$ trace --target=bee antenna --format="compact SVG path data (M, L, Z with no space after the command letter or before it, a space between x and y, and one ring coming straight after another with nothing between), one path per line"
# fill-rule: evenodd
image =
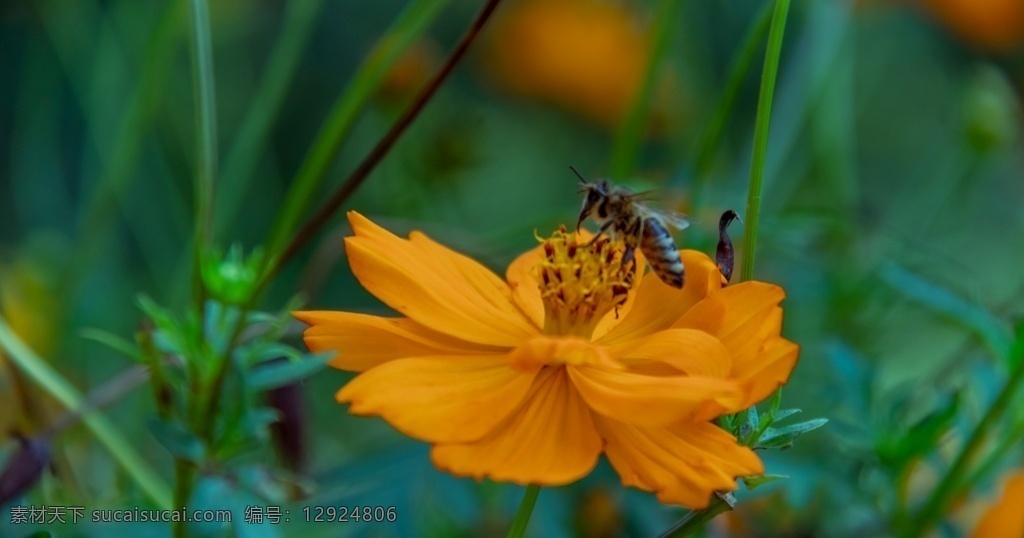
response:
M573 172L579 179L582 185L588 182L585 179L580 173L574 166L570 165L569 167Z

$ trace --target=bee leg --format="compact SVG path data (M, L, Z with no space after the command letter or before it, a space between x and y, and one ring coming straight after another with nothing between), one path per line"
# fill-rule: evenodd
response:
M620 266L623 271L627 271L625 267L629 264L628 272L636 274L637 264L635 256L635 249L627 245L624 250Z
M614 224L614 220L608 220L600 227L597 233L586 245L588 247L592 246L607 230L609 228Z

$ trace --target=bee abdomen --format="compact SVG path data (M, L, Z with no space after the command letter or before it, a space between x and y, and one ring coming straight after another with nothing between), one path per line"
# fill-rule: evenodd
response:
M684 266L674 241L667 229L658 219L649 218L644 221L643 234L641 246L644 254L653 271L662 281L671 286L682 289L684 282Z

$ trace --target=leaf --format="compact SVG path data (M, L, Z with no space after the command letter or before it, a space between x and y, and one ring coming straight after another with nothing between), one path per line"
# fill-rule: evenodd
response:
M79 332L80 336L85 339L94 341L107 346L120 353L140 363L147 362L140 352L137 346L128 340L104 330L93 328L86 328Z
M960 394L956 393L944 407L931 413L912 426L909 433L900 434L895 439L881 445L877 450L881 459L896 469L901 469L911 460L917 456L929 453L938 445L938 441L950 428L959 411L960 401Z
M883 281L902 293L911 300L953 319L975 333L981 340L995 355L1009 363L1013 360L1012 353L1012 338L1007 326L981 306L971 303L947 289L924 279L892 261L887 261L880 269L879 273Z
M819 428L828 423L828 419L820 418L780 428L768 428L761 437L760 441L757 445L761 448L776 448L787 447L798 437L802 434Z
M283 361L258 368L251 374L248 381L253 390L266 390L289 384L305 378L323 369L331 358L333 354L325 354L313 355L308 354L296 361Z
M795 409L788 409L776 411L773 418L773 422L779 422L795 414L802 412L802 410L794 408Z
M169 453L178 458L196 463L200 463L205 457L205 448L201 440L178 421L165 421L154 419L149 421L149 428L154 437Z
M762 485L789 478L787 475L766 474L764 475L740 477L747 489L752 490Z

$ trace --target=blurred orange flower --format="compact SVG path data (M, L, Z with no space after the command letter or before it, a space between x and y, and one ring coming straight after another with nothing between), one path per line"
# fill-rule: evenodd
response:
M490 34L488 64L498 82L513 93L558 105L609 127L616 127L627 111L630 103L640 86L651 48L650 38L639 29L631 13L618 4L603 0L527 0L509 6L497 18Z
M972 533L973 538L1018 538L1024 535L1024 482L1024 468L1013 473L1005 482L1002 497L991 506L982 516Z
M783 289L767 283L747 282L726 288L714 262L700 251L681 251L688 275L683 289L668 287L650 272L639 279L619 266L619 244L603 239L588 245L563 229L510 264L504 281L474 260L447 249L417 231L403 240L354 212L348 215L355 234L345 240L352 272L366 289L405 317L389 318L346 312L312 311L294 313L309 326L303 338L313 352L334 351L333 367L361 373L337 393L338 402L350 402L352 414L379 415L407 435L433 444L431 455L436 466L457 475L539 485L563 485L589 474L603 451L626 484L656 493L661 501L697 509L707 506L712 492L736 489L735 477L763 473L763 465L755 453L709 421L720 415L746 409L786 382L797 359L798 346L780 337Z
M1018 48L1024 41L1024 3L1019 0L920 0L943 24L965 41L979 48L993 52L1004 52Z

